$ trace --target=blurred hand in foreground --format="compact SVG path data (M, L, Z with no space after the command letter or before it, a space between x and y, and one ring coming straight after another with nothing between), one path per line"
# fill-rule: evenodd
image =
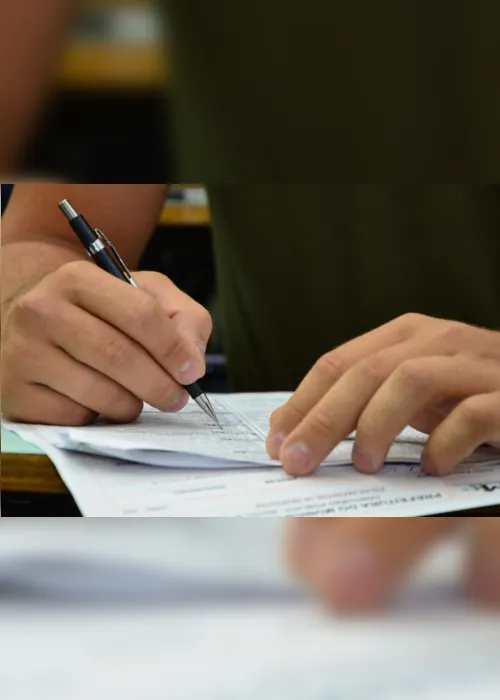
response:
M432 518L426 519L382 518L298 518L289 522L287 533L287 554L292 570L314 588L328 607L350 611L362 611L378 608L388 602L422 556L433 546L446 536L464 528L469 536L467 564L464 576L467 589L472 598L483 604L500 606L500 518Z

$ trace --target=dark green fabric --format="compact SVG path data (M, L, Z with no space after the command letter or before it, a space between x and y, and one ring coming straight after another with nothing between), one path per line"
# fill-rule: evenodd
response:
M418 312L500 329L500 187L458 186L339 186L335 185L253 186L210 186L209 190L214 224L214 244L225 333L224 345L229 359L233 386L240 390L293 389L320 354L405 312Z
M496 0L404 0L312 0L303 4L282 0L160 0L167 14L173 55L174 98L182 182L207 182L212 206L215 248L225 339L233 387L239 390L292 389L322 352L410 310L500 328L500 189L487 183L500 182L500 2ZM418 184L414 183L477 182L474 186Z
M175 104L181 160L181 182L329 182L496 182L500 182L500 2L493 0L313 0L303 3L281 0L159 0L167 14L172 52Z

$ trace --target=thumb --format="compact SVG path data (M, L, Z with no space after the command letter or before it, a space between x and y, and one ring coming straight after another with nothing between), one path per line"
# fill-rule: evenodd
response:
M205 352L212 330L213 323L209 312L201 305L181 290L165 275L155 272L140 272L133 275L137 285L152 296L165 311L180 334L189 342L196 346L197 354L201 355L203 363L205 362Z

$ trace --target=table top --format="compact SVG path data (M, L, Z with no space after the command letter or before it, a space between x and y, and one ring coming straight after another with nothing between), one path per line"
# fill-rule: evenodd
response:
M75 90L102 91L164 91L169 81L169 64L161 47L153 46L128 46L114 45L107 42L94 41L89 43L77 42L71 44L67 49L62 60L58 77L59 88Z
M53 464L47 456L38 454L24 454L2 453L1 457L2 475L2 492L48 494L70 494Z
M161 227L209 227L210 225L210 214L208 206L203 205L187 204L182 202L180 203L170 203L163 207L158 224Z

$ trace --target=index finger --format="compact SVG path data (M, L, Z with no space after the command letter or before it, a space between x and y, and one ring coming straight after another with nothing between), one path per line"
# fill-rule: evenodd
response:
M179 384L186 385L198 380L205 373L205 366L199 350L194 343L190 344L181 334L160 304L148 293L132 286L108 274L90 263L80 262L66 266L65 274L71 275L69 287L73 303L116 328L141 345ZM74 271L78 265L77 275Z
M272 414L270 424L270 431L267 441L267 448L272 458L278 459L282 442L293 429L298 426L315 405L320 401L345 372L367 356L402 342L409 337L412 327L411 318L401 317L352 340L327 353L320 358L305 377L289 400Z

